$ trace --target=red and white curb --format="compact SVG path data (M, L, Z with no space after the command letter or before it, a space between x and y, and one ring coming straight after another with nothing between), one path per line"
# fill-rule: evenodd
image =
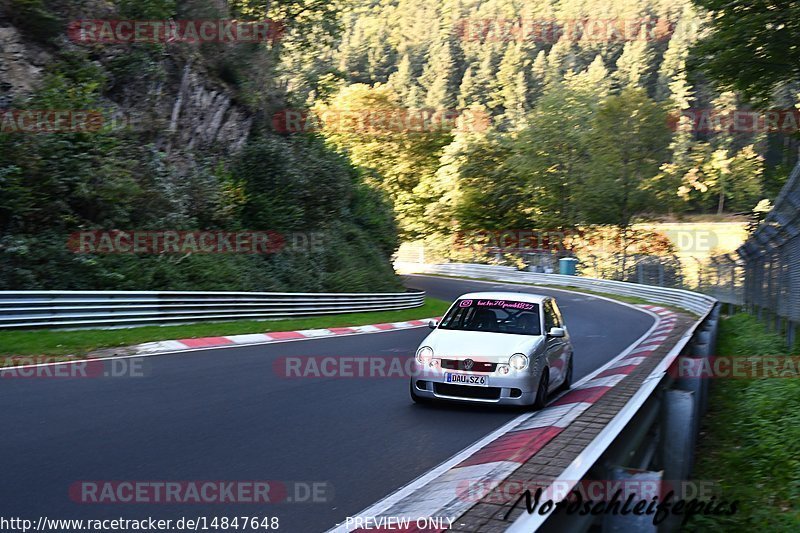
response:
M484 495L500 483L535 454L630 373L660 346L675 326L677 319L674 312L659 306L642 305L637 307L654 316L656 322L646 333L613 360L575 384L572 389L538 412L522 415L429 472L381 500L348 521L329 531L336 532L368 531L367 527L358 527L360 518L362 524L392 523L393 531L416 532L441 532L478 501L471 491L476 485ZM417 523L426 518L442 519L443 527L419 527Z
M386 332L427 326L430 320L440 320L440 316L428 319L414 320L402 322L384 323L359 326L274 332L259 334L250 334L160 341L141 344L132 347L135 355L151 354L208 348L226 347L240 345L250 345L341 336Z

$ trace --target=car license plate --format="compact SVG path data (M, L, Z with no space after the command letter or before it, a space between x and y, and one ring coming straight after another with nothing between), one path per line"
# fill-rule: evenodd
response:
M489 387L488 378L485 376L468 374L446 373L445 376L446 382L455 384L484 387Z

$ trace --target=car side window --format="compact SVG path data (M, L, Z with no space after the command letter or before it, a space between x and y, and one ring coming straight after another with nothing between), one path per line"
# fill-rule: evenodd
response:
M551 300L552 307L554 312L555 318L558 324L557 328L558 327L564 327L563 315L562 314L557 304L554 300Z
M552 303L548 300L543 306L545 315L545 333L550 331L551 328L556 327L560 327L558 324L557 318L552 307Z

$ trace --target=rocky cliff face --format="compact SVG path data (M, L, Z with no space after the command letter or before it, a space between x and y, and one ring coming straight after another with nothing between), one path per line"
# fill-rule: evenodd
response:
M112 82L104 95L108 103L103 111L108 124L114 127L129 127L142 134L143 140L165 154L168 160L182 161L193 160L195 155L230 155L240 150L248 138L253 122L251 113L234 102L235 91L209 75L208 69L191 49L168 50L153 68L146 72L141 72L135 81L127 80L116 82L110 65L128 52L120 47L109 46L105 49L95 47L92 51L93 63L107 73ZM55 55L41 44L26 38L20 30L12 25L0 26L0 108L10 108L29 97L40 85ZM65 41L61 49L81 50L79 45Z
M51 59L51 55L37 46L25 42L20 32L13 26L0 27L0 108L10 107L14 98L26 96L32 92L40 82L43 70Z
M222 87L210 87L190 64L186 64L182 72L180 85L176 93L166 100L172 100L172 106L168 131L171 145L190 150L204 149L214 146L222 147L229 152L238 151L246 141L252 121L243 110L234 105L231 97Z

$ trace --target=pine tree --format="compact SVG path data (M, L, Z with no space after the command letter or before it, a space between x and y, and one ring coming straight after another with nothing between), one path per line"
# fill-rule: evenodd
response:
M586 70L577 74L565 76L565 82L574 89L590 95L599 102L603 100L609 95L611 87L607 69L603 61L602 57L598 54Z
M562 36L552 47L547 56L547 65L546 84L550 83L560 81L565 73L574 71L576 63L576 55L573 46L573 42L566 36Z
M652 51L650 50L648 41L643 39L630 40L626 43L616 65L617 69L614 76L617 83L620 88L629 87L645 87L649 79L651 69Z
M526 111L527 103L527 82L525 74L528 68L528 60L524 55L520 44L512 42L508 45L501 61L496 80L495 91L491 96L490 103L491 107L498 107L502 109L506 119L511 127L523 118Z
M544 92L546 87L548 66L547 61L547 54L545 50L540 50L532 64L529 84L528 99L528 105L531 109Z
M496 74L494 60L493 47L487 46L480 56L480 62L475 77L475 91L478 96L480 104L489 106L489 94Z
M683 109L686 102L691 96L686 78L686 63L695 35L693 28L699 20L692 10L687 6L676 26L675 32L671 37L658 70L655 95L658 100L665 100L675 94L678 105Z
M426 91L425 106L436 109L453 109L456 101L455 76L455 67L450 39L446 37L435 42L429 51L428 60L420 80L420 84Z
M469 66L465 72L459 88L458 107L462 109L468 107L473 104L478 102L476 91L476 84L475 77L473 73L473 67Z
M410 93L415 84L413 68L409 54L404 53L397 69L394 73L389 76L388 84L398 96L403 105L409 106L413 105L409 98Z

